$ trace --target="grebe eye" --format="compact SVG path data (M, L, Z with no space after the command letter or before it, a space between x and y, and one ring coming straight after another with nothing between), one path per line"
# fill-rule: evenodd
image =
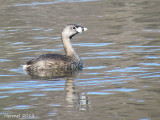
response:
M76 27L73 27L73 29L76 29Z

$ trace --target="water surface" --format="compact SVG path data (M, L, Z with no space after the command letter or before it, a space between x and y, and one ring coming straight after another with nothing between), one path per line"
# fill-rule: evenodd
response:
M160 116L160 99L159 95L160 75L160 14L160 1L156 0L136 0L132 1L122 0L61 0L49 0L45 1L39 0L23 1L16 0L12 1L3 1L0 5L0 62L0 119L28 119L51 120L127 120L159 120ZM63 47L61 40L61 32L65 24L75 23L87 27L88 31L76 36L72 41L74 47L83 60L84 66L83 71L76 76L60 78L43 79L33 78L24 72L21 65L30 59L46 53L57 53L64 54Z

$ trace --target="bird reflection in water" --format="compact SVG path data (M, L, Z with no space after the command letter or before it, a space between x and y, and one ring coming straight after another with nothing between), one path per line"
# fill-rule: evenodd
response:
M66 79L65 86L65 99L67 103L67 107L71 108L75 108L77 110L90 110L91 108L90 102L89 101L88 96L87 96L83 93L81 93L77 94L75 85L74 80L77 76L82 70L62 70L60 71L56 70L58 71L51 69L53 70L42 70L34 71L30 71L26 72L34 79L38 79L51 80L53 79L54 80L57 78L64 78Z
M68 104L68 107L74 107L75 105L77 111L78 110L90 110L91 106L90 107L90 103L88 98L89 97L82 93L78 94L77 94L75 89L74 78L72 77L67 77L66 81L65 90L66 94L65 98Z

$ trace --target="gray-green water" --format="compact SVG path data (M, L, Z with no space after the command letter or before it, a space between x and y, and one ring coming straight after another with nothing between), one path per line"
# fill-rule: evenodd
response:
M158 0L109 0L27 0L2 0L0 6L0 92L0 119L7 119L11 120L24 119L53 120L160 120L160 42L160 1ZM63 47L61 41L61 32L64 26L71 23L75 23L87 27L88 31L75 37L72 41L74 47L83 60L84 66L83 72L74 77L51 79L46 80L40 79L33 79L23 71L21 67L26 61L30 59L46 53L57 53L64 54Z

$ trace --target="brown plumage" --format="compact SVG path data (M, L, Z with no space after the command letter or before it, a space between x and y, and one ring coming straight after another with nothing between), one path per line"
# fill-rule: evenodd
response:
M25 63L27 64L23 66L25 70L31 72L29 71L45 70L49 70L53 69L60 70L77 70L82 69L83 65L83 64L80 58L74 50L70 41L72 37L78 33L82 32L87 30L87 28L82 27L78 25L72 24L70 24L65 27L62 32L62 40L64 47L64 48L66 55L54 54L47 54L39 56L38 58L32 59Z

